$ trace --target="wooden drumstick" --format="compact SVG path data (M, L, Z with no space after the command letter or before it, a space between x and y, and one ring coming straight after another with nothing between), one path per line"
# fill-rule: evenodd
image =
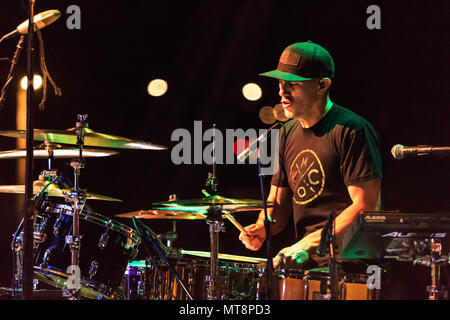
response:
M232 223L235 226L243 233L247 235L248 235L248 233L241 224L239 224L233 216L229 213L225 213L225 215Z

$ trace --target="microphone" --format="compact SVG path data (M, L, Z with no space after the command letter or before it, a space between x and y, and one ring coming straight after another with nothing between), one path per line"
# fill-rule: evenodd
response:
M333 210L329 216L327 221L323 228L321 235L321 239L320 241L316 252L317 256L322 257L329 252L329 242L332 231L332 228L335 215L335 209L333 209Z
M262 142L265 141L265 138L268 133L275 127L281 124L282 123L277 122L265 132L262 134L255 140L246 148L237 155L237 159L239 162L243 162L247 158L256 150L258 150L257 146L258 142Z
M392 155L396 159L402 159L406 156L413 155L421 156L423 155L427 155L431 153L446 153L450 152L450 147L437 147L420 145L418 146L406 147L400 144L396 144L398 145L393 146L391 150Z
M41 29L49 25L55 21L61 16L61 12L58 10L48 10L38 14L33 17L33 23L38 27L36 28ZM22 23L13 31L3 36L0 40L0 42L6 39L19 35L23 35L28 33L28 28L29 20L27 20Z

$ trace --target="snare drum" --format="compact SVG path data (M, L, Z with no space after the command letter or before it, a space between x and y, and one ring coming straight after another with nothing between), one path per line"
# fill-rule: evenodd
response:
M168 258L168 261L177 274L179 280L163 259L152 257L151 259L129 262L125 275L125 286L128 299L132 300L136 299L167 300L184 300L189 299L186 289L194 300L207 300L207 278L210 274L210 267L209 252L181 250L181 254L174 258ZM256 296L257 264L266 259L223 254L219 254L218 276L216 280L217 300L254 300ZM185 290L181 284L182 280Z
M80 240L79 263L81 274L81 294L90 298L116 298L120 284L128 262L135 258L140 242L140 238L134 229L91 211L82 210L79 215L79 228ZM46 201L43 205L35 220L34 227L34 265L37 278L57 287L65 287L68 276L68 268L71 264L71 252L70 247L66 242L66 236L72 235L72 228L73 222L72 209L71 205L53 203Z
M375 290L370 290L367 285L368 274L360 274L342 273L339 278L338 289L338 300L371 300L378 299L378 292ZM308 271L307 275L308 281L308 300L328 300L331 298L330 285L330 278L328 268L319 268Z
M272 299L277 300L327 300L331 299L330 284L330 278L328 268L318 268L311 270L283 269L278 269L272 272ZM377 299L378 293L374 290L369 290L366 283L367 279L367 275L363 274L344 274L339 279L337 300L370 300ZM259 275L255 281L257 283L256 292L256 300L264 300L266 296L266 281L265 268L259 268Z

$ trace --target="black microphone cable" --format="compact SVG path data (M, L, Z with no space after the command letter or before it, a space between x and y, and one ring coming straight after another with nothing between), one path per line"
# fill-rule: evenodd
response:
M136 217L132 217L132 221L137 231L144 239L148 239L155 249L159 255L170 269L190 300L193 300L193 298L189 291L185 286L178 274L172 266L168 261L166 257L161 251L165 249L163 246L161 250L155 242L156 241L160 242L160 246L162 243L158 239L152 230L144 224ZM144 240L143 244L150 256L151 254ZM144 232L142 232L142 226L148 236L144 238ZM136 223L137 221L140 225L140 228Z

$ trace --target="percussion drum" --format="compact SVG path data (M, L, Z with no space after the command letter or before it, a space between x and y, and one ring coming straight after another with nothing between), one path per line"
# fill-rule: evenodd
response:
M80 246L79 265L81 273L81 295L90 298L117 298L119 287L128 262L135 258L141 240L134 229L91 211L83 210L80 214L79 224L80 236ZM70 205L54 203L45 200L36 218L34 225L34 267L36 277L41 280L57 287L65 287L68 276L68 269L71 263L71 250L65 239L67 235L71 235L73 222L72 209Z
M181 254L167 259L177 274L179 278L172 272L163 259L154 257L129 263L125 275L125 288L127 299L134 300L183 300L190 299L179 282L180 279L194 300L206 300L206 278L210 273L210 267L209 252L181 250ZM219 254L218 277L216 284L219 300L255 300L257 284L255 283L257 271L257 263L261 263L264 259L224 254Z
M330 278L328 268L324 268L318 268L310 270L282 269L278 269L274 271L272 277L273 289L272 300L331 300L330 285ZM372 300L380 298L378 290L370 290L367 285L367 274L342 274L339 279L337 300ZM260 268L259 273L254 282L257 284L256 291L256 300L264 300L266 296L266 276L264 272L264 268Z

